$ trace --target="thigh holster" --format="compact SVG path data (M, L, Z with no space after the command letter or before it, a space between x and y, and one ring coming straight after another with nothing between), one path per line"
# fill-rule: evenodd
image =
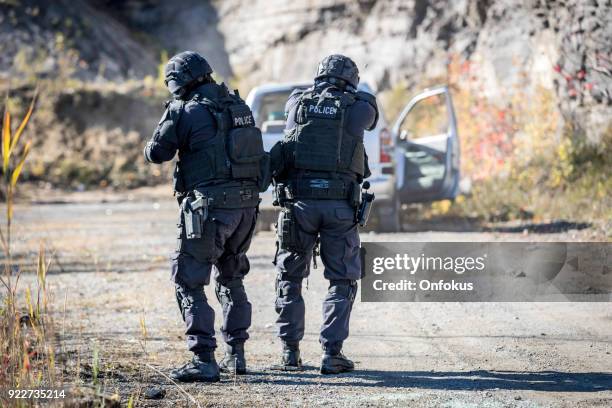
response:
M327 291L331 294L337 294L347 299L352 303L354 302L356 295L358 286L357 281L353 280L343 279L338 280L330 280L330 285Z
M290 205L286 207L283 207L279 215L277 226L278 245L282 249L293 252L304 252L300 247L299 241L298 228L299 228L292 206Z
M301 296L302 280L304 278L289 277L280 275L276 281L276 292L277 298L284 298L293 299L297 298Z

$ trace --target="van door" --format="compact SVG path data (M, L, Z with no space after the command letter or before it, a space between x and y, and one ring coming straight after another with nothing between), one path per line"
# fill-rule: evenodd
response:
M460 162L459 142L454 108L447 85L432 89L426 90L413 98L403 110L393 128L393 134L396 139L395 152L396 187L401 203L427 202L445 199L454 199L459 192Z

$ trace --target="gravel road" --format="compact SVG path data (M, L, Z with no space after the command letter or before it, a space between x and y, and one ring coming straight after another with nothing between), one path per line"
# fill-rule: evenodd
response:
M61 341L60 363L65 360L67 378L91 384L93 353L97 350L102 365L98 380L108 394L118 392L124 404L133 395L141 406L196 406L191 397L201 406L356 406L533 407L537 406L610 407L612 403L612 311L609 303L363 303L357 299L345 352L358 363L355 373L322 377L317 372L320 355L318 335L322 299L327 287L320 268L313 271L304 295L307 306L307 328L302 350L307 370L294 373L278 373L268 369L277 360L280 345L274 334L274 272L271 262L274 251L274 235L270 232L258 232L249 252L252 268L245 282L253 308L253 324L247 346L249 374L245 376L224 376L219 384L185 384L181 390L161 375L188 358L182 334L182 325L169 278L168 255L175 244L176 202L154 198L129 200L117 197L111 202L88 201L80 203L18 205L14 245L27 270L42 238L53 257L52 274L48 279L52 289L56 329ZM362 234L362 240L393 241L553 240L585 239L581 232L571 231L546 235L466 232L420 232L396 234ZM162 400L144 399L144 392L155 387L166 392ZM210 286L205 290L219 318L220 309ZM32 274L25 274L22 285L32 284Z

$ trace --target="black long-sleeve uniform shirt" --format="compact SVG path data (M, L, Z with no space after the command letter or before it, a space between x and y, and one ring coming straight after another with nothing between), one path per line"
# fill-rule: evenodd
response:
M195 142L204 142L215 137L217 130L217 124L209 109L200 103L189 100L197 93L208 99L215 99L224 90L220 85L212 83L202 85L194 89L185 100L173 100L168 104L162 117L151 138L144 149L144 154L147 161L153 163L160 163L172 160L179 150L186 149Z

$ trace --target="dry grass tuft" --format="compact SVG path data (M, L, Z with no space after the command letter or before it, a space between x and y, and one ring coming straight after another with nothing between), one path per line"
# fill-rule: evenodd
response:
M36 288L33 292L29 287L23 289L19 286L20 266L13 263L11 251L11 234L15 193L22 170L31 148L31 141L20 143L25 130L34 110L36 99L36 93L24 117L14 132L11 125L11 116L7 104L4 110L1 141L2 147L2 190L6 203L6 225L0 228L0 242L2 246L4 270L0 280L2 286L0 312L0 389L55 387L57 383L55 368L54 337L52 321L48 313L47 273L50 263L46 258L44 245L41 243L38 254Z

